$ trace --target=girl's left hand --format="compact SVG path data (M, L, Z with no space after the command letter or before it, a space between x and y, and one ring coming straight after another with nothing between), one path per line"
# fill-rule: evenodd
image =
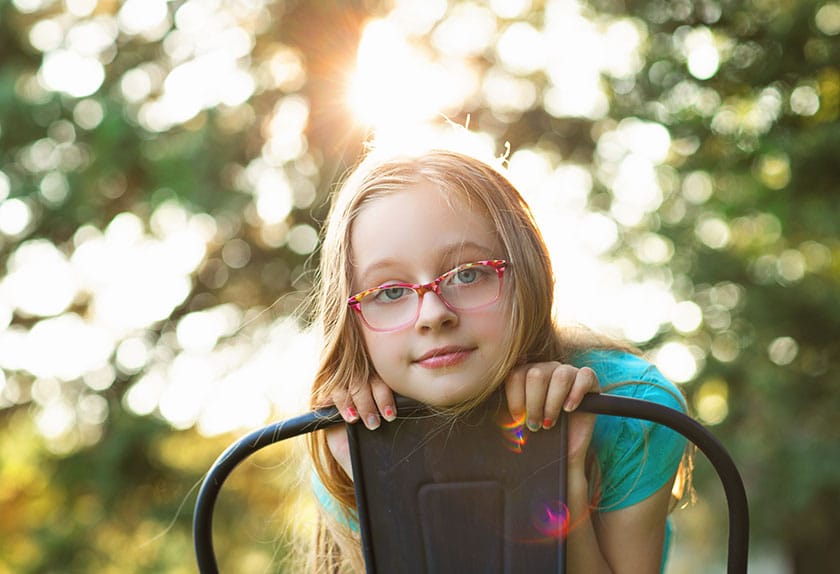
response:
M541 428L550 429L555 425L562 410L571 413L578 407L585 394L592 392L600 392L600 384L594 371L587 367L580 368L557 362L545 362L521 365L513 369L505 381L505 392L510 413L514 420L523 420L526 427L533 432ZM583 463L590 442L596 416L588 413L575 413L570 419L568 452L570 464Z

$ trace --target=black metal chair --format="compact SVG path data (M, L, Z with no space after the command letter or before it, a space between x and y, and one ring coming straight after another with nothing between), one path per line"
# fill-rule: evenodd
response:
M565 454L566 432L564 416L554 431L527 434L527 448L521 449L523 436L508 428L501 437L498 417L503 409L500 395L465 416L454 420L436 415L414 402L398 398L399 420L370 433L356 425L347 425L353 464L360 528L367 572L517 572L522 571L563 572L565 559ZM722 481L729 511L728 573L747 572L749 533L748 505L743 482L728 452L707 429L683 413L652 402L603 394L589 394L580 405L581 410L598 414L638 418L662 424L686 436L707 456ZM212 538L212 518L215 502L227 476L247 457L270 444L336 424L342 420L335 408L317 411L264 427L238 440L219 457L206 476L196 502L193 524L194 547L200 573L218 573Z

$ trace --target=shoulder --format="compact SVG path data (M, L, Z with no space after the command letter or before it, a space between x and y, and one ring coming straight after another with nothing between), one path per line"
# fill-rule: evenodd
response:
M668 482L677 470L686 442L682 436L668 428L651 422L615 416L598 415L591 443L602 473L601 494L601 507L603 511L615 510L629 506L647 498ZM578 353L572 361L575 366L592 368L598 376L602 392L650 401L685 412L687 408L681 391L647 360L624 350L600 349Z
M685 401L679 388L662 374L657 367L642 357L621 349L598 349L582 351L572 358L572 364L577 367L588 367L594 370L600 382L602 392L652 401L685 412L687 411Z

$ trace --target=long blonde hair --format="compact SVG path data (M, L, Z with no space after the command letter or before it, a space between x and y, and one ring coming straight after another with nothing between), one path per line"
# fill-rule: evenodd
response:
M374 369L364 346L359 324L346 303L351 287L350 235L355 218L368 202L418 183L428 183L485 215L492 224L505 251L504 258L510 263L505 279L510 284L511 324L507 334L506 356L498 357L495 380L489 381L483 393L455 409L467 409L486 399L501 383L508 372L517 364L553 360L566 361L577 349L614 346L596 336L567 333L556 330L552 316L554 279L547 249L529 207L514 186L495 168L475 158L454 152L435 150L416 156L382 160L371 157L360 163L335 194L325 228L320 256L319 278L315 313L322 332L322 346L319 364L311 392L311 408L316 409L332 405L331 395L337 389L347 390L353 381L369 381ZM322 511L315 546L315 571L332 573L348 567L355 570L364 570L358 537L341 521ZM309 449L315 469L321 481L349 519L356 509L353 483L331 455L323 431L309 435Z

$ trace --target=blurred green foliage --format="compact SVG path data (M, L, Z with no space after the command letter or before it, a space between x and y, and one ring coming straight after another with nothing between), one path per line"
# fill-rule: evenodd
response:
M106 361L74 376L36 373L55 361L52 348L43 348L33 368L8 349L52 315L71 312L92 323L103 298L88 284L59 312L28 312L0 298L0 383L0 572L194 572L189 527L195 485L233 435L210 437L154 408L139 413L129 394L154 367L174 363L184 347L177 328L185 316L231 302L242 311L246 321L281 318L295 311L310 285L313 247L305 240L323 217L328 190L362 150L363 134L339 102L365 19L387 11L376 2L149 2L140 21L162 4L164 17L141 32L131 28L131 2L0 1L0 190L0 261L9 275L16 252L40 238L69 258L120 214L135 214L148 236L164 237L175 226L209 228L200 262L184 271L190 289L161 316L112 332ZM600 138L630 118L664 126L671 138L668 155L655 171L662 204L633 223L621 223L612 256L633 261L637 277L666 277L676 300L693 302L704 314L700 327L681 331L666 323L643 347L650 349L676 339L699 354L701 369L684 388L698 413L722 400L726 408L713 430L731 450L747 482L755 543L779 546L795 572L829 571L837 561L834 537L840 529L840 433L833 419L840 410L840 201L840 3L820 0L699 0L627 2L592 0L580 10L600 26L620 19L641 31L640 63L634 72L601 77L610 108L599 117L552 115L540 103L552 86L544 70L506 71L494 45L467 57L480 77L496 72L524 82L538 95L530 104L499 110L477 95L450 113L453 120L493 135L496 142L582 165L594 175L589 208L612 217L616 196L599 149ZM307 505L295 499L298 472L292 448L280 447L235 474L220 503L215 540L223 571L291 570L300 541L291 528ZM202 42L215 37L254 82L244 98L213 94L238 77L225 67L186 102L204 102L192 112L168 119L144 105L166 95L166 78L178 65L201 56ZM50 85L46 54L72 48L99 62L104 77L86 94L81 70ZM276 220L259 210L260 186L273 183L285 188ZM515 19L539 29L558 3L536 1ZM653 234L672 253L663 264L640 255L639 247ZM125 340L144 342L148 356L139 367L120 356ZM208 33L188 35L190 10L217 15L204 21ZM254 330L236 330L221 337L221 344L259 342ZM718 61L691 60L697 45L714 46ZM467 3L451 1L435 20L437 29ZM496 14L494 40L515 21ZM66 403L74 423L53 431ZM430 33L413 39L435 53ZM70 32L86 22L99 23L74 37ZM724 530L725 513L717 510L715 529Z

